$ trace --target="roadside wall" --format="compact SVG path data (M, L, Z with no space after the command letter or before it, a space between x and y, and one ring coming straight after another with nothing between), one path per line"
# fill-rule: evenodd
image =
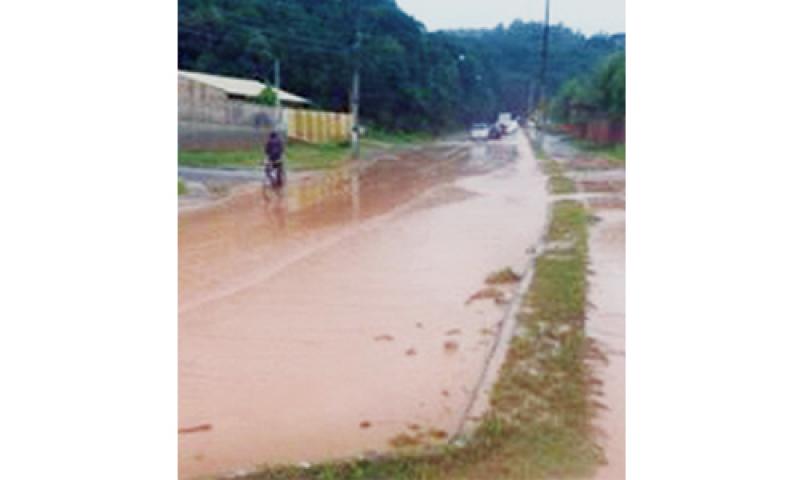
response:
M624 121L597 120L588 123L586 131L586 138L589 140L599 144L620 143L625 141L625 125Z
M284 120L287 124L289 137L314 143L341 142L348 141L352 125L352 114L308 110L290 109L284 109Z
M256 105L242 101L228 99L225 91L178 75L178 132L179 148L185 150L220 150L253 149L263 145L264 140L275 123L277 110L271 107Z
M261 148L267 135L277 123L278 111L276 107L262 106L239 100L229 99L224 91L208 85L178 76L178 126L179 148L185 150L232 150ZM353 117L347 114L298 109L282 108L283 123L287 126L289 138L317 143L348 141Z

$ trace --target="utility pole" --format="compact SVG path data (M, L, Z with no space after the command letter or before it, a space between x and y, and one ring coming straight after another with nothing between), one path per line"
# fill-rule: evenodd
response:
M282 109L282 105L280 97L281 80L280 61L278 58L275 58L274 63L274 83L276 91L274 92L276 96L277 112L278 122L278 130L281 137L284 137L283 113Z
M527 104L525 120L528 121L532 112L534 111L533 103L534 89L534 80L531 78L528 85Z
M356 22L355 27L356 28L354 49L354 67L352 83L351 100L351 112L353 125L351 135L352 154L355 159L358 159L360 154L360 126L359 121L360 87L360 60L361 38L360 24L361 22L361 11L360 0L357 0Z
M352 137L353 154L354 158L359 158L360 150L360 134L359 115L360 93L360 74L358 66L354 70L352 88L351 111L353 124Z
M547 63L549 29L549 22L550 0L546 0L545 19L541 52L540 68L536 90L534 97L534 103L533 107L535 112L544 96L545 88L544 82L545 82Z

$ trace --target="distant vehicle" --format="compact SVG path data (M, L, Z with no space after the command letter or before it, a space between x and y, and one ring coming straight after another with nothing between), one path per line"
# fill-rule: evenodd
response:
M510 113L501 113L498 117L498 125L500 125L504 134L512 134L518 130L519 124L517 120L513 118Z
M490 126L485 123L476 123L472 125L470 132L470 138L474 140L488 140L490 133Z
M505 132L503 126L495 124L490 127L488 138L491 140L496 140L501 139Z

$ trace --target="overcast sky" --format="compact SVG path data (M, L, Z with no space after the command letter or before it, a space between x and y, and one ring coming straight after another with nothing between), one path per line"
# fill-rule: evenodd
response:
M398 5L406 12L425 24L428 30L493 27L500 23L508 24L517 18L527 21L544 21L545 0L396 0ZM625 0L551 0L550 13L551 23L556 24L560 22L566 26L587 34L592 34L600 32L617 33L625 31Z

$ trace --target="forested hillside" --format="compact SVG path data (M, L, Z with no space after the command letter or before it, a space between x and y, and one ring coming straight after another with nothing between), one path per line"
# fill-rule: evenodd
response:
M492 120L499 111L523 112L527 107L530 89L539 67L543 24L517 21L506 27L499 26L495 29L428 32L422 24L399 9L393 0L179 0L179 68L266 80L272 79L274 58L281 61L282 87L311 99L321 108L340 111L347 110L354 66L361 59L362 115L365 121L388 129L441 131L475 121ZM566 81L592 71L600 60L617 51L624 50L624 36L597 35L586 37L563 26L552 26L550 30L550 50L545 92L553 96ZM361 32L360 47L357 38L357 29Z

